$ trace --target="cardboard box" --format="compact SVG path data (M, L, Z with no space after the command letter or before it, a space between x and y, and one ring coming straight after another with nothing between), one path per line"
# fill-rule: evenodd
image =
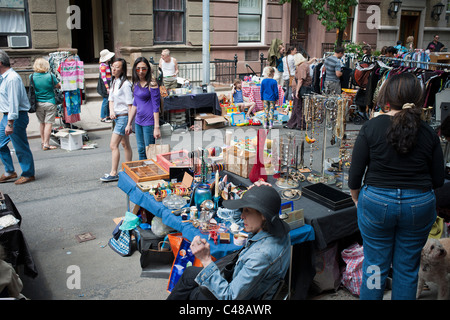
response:
M240 149L235 146L225 149L224 156L224 160L225 170L231 172L240 176L244 178L248 178L253 166L256 162L256 152L252 152L246 151Z
M198 114L195 118L195 121L201 121L202 123L202 130L205 130L215 128L221 128L225 126L226 120L223 116L221 116L215 115L211 113L200 113L202 114Z
M63 129L54 135L59 138L60 138L60 143L61 149L67 150L69 151L78 150L82 148L83 146L83 140L82 136L87 132L82 130L67 129Z

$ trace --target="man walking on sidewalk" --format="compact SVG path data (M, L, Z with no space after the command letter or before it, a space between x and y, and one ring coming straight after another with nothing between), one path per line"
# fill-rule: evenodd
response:
M5 169L5 173L0 178L1 183L17 178L17 173L15 172L13 162L8 143L12 141L20 165L22 169L22 176L14 182L17 185L27 183L35 180L35 174L34 159L29 144L26 130L29 123L29 118L28 113L30 106L26 91L21 78L11 67L9 57L4 51L0 50L0 110L3 114L3 118L0 123L0 158L4 165Z

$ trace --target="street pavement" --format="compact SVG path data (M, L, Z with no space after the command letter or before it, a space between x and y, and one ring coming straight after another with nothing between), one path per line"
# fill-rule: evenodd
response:
M36 171L36 182L18 186L11 182L0 185L0 190L10 196L22 216L22 228L39 273L37 279L32 279L19 272L24 285L23 295L34 300L164 300L168 296L167 287L167 279L147 278L140 277L141 273L139 252L135 252L131 257L122 257L111 250L107 244L115 227L113 219L124 216L127 209L126 195L117 186L117 182L103 183L98 179L110 170L111 156L109 145L111 133L109 124L100 123L100 104L92 102L82 106L81 121L75 125L88 131L90 142L98 144L96 149L69 151L59 149L42 152L39 137L39 125L34 114L30 116L28 132L30 145L34 156ZM162 143L169 143L173 150L184 148L190 150L195 148L194 131L187 134L183 129L174 131L172 135L164 137ZM220 137L227 128L219 130L210 130L203 132L202 141L208 144L222 145ZM357 299L345 290L340 290L336 293L325 294L312 298L323 300L348 300ZM95 236L94 240L81 243L77 241L76 236L88 232ZM73 288L73 267L80 271L80 288ZM338 153L338 147L329 145L327 149L327 157L335 157ZM130 139L134 154L134 159L137 159L136 139L132 135ZM314 150L315 163L320 163L321 155L320 150ZM16 157L13 156L17 173L21 173ZM287 130L278 128L281 133Z

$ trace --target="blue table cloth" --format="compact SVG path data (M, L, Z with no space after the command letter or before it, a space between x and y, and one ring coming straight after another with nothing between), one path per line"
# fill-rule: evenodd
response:
M171 210L165 207L162 203L155 200L153 196L146 192L141 191L133 180L123 171L119 173L119 178L118 187L129 196L129 200L135 204L144 208L156 216L162 218L162 222L166 225L182 233L184 238L190 241L192 241L194 237L198 235L208 240L208 234L202 233L199 229L194 227L191 223L185 222L183 224L181 217L172 214ZM314 241L315 237L314 229L310 225L306 224L305 225L290 232L291 240L292 245L308 241ZM211 240L209 240L212 256L218 259L232 252L240 249L241 247L237 246L232 243L228 244L216 244Z

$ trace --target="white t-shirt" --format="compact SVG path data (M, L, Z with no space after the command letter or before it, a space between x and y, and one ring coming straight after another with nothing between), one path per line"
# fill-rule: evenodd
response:
M163 76L166 80L171 81L175 79L176 79L175 74L176 71L175 64L172 56L169 63L165 62L162 58L161 61L161 67L163 74Z
M118 115L123 114L127 114L129 105L132 105L133 103L132 85L130 81L126 80L123 84L119 90L120 83L120 79L116 79L113 83L110 92L108 101L114 101L114 112Z
M295 76L295 70L296 70L294 57L292 56L294 55L290 54L282 58L283 64L283 71L284 69L283 76L283 80L289 80L289 76L294 76ZM289 70L287 64L287 63L289 63ZM289 71L290 71L290 75L289 75Z

